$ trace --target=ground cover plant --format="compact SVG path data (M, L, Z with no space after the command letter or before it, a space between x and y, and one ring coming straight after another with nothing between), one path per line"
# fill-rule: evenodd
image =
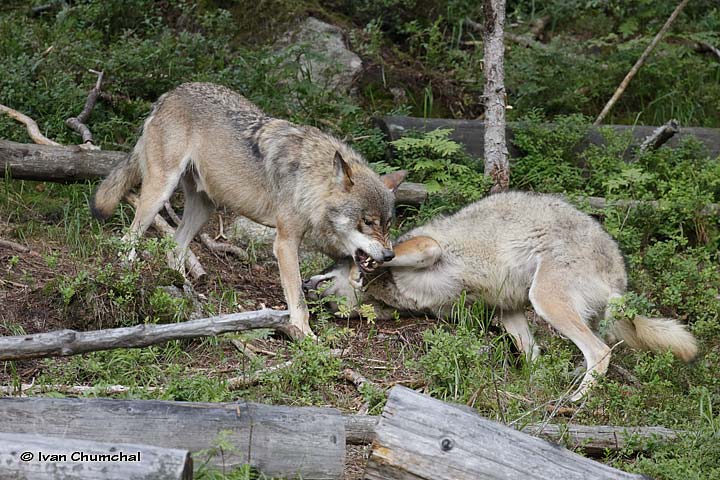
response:
M83 395L104 396L104 387L120 384L129 387L117 397L196 401L248 400L293 405L333 405L347 412L381 412L385 389L397 384L413 386L444 400L465 403L490 419L516 425L541 421L623 425L660 425L688 432L671 444L650 444L642 451L609 452L602 460L617 467L664 479L720 478L720 271L720 232L717 214L707 215L707 205L720 203L720 162L694 141L639 154L630 138L603 130L605 145L577 148L594 117L674 6L675 2L518 0L508 3L509 32L532 42L510 42L506 60L509 114L519 125L513 142L522 154L512 162L512 188L564 194L582 209L595 215L619 243L626 257L631 291L623 311L681 318L699 339L701 354L688 366L671 357L615 348L609 374L584 402L562 413L545 407L566 395L582 359L577 350L540 321L532 321L544 352L538 363L527 365L486 307L459 300L450 319L404 318L382 323L368 310L358 319L331 316L321 304L311 305L318 340L293 343L265 331L170 343L134 350L111 350L61 359L4 362L0 374L4 385L19 389L22 384L93 386ZM476 2L408 0L323 0L258 2L264 8L248 16L246 1L60 1L39 15L29 11L44 2L10 0L0 6L0 102L35 118L45 135L68 146L81 140L63 121L81 110L95 77L88 68L105 71L104 93L88 122L102 149L129 151L154 99L180 82L197 80L221 83L239 91L273 115L316 126L347 140L382 173L402 168L410 170L410 181L424 182L433 194L420 208L402 208L394 230L397 234L434 216L453 211L487 193L481 161L470 157L445 132L415 133L390 145L371 119L389 113L474 118L482 113L482 39L463 19L482 21ZM193 246L208 271L208 279L192 285L199 303L182 294L183 280L164 266L169 242L153 232L143 243L141 261L125 266L118 258L120 236L133 216L126 205L103 225L92 218L86 205L95 185L18 181L5 174L0 187L0 238L30 246L37 256L0 247L0 335L43 332L62 328L91 329L159 322L175 322L206 315L284 305L273 255L258 250L246 263ZM683 125L720 127L720 61L697 45L720 45L720 8L711 0L692 2L606 121L610 123L661 124L674 117ZM278 55L274 42L301 12L342 26L351 48L363 57L364 68L350 93L336 92L315 81L293 54ZM23 127L5 116L0 117L0 139L30 143ZM358 391L340 372L348 366L374 382ZM249 469L222 473L204 469L202 478L256 478ZM347 478L357 478L364 449L354 446ZM601 211L588 206L587 196L605 197L609 205ZM631 206L611 203L620 199L658 202ZM265 367L289 361L288 368L262 373ZM322 265L307 260L302 272L313 273ZM204 230L215 236L219 226L215 218ZM71 395L48 386L45 395Z

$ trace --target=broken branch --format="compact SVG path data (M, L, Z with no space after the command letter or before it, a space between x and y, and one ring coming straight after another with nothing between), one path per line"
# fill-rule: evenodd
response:
M0 239L0 248L5 248L21 253L26 253L33 256L40 256L40 254L25 246L18 243L14 242L8 240Z
M702 51L708 51L712 53L720 60L720 49L714 46L707 42L702 41L698 42L698 43Z
M687 4L689 0L683 0L676 8L639 58L625 77L603 109L596 119L593 125L599 125L606 116L623 93L631 81L669 28Z
M60 146L62 145L49 139L42 134L36 122L31 118L15 110L0 104L0 110L12 118L24 124L30 137L35 143L45 145Z
M213 336L229 332L243 331L252 329L269 328L280 330L295 338L302 336L297 328L289 323L289 312L267 309L223 315L173 324L144 324L128 327L81 332L73 330L62 330L37 334L0 337L0 360L20 360L34 358L75 355L95 351L123 348L138 348L179 339Z
M677 133L679 132L679 124L676 120L672 119L665 124L659 127L655 130L641 143L639 151L643 152L649 150L656 150L665 143Z
M98 79L94 88L90 90L86 102L82 111L77 117L73 117L66 119L65 123L72 129L81 134L83 142L89 148L94 147L100 149L94 145L92 133L87 126L86 122L100 95L100 89L104 74L102 71L88 70L91 72L98 75Z
M212 252L219 253L225 253L235 255L243 261L248 261L249 256L245 250L232 244L219 242L214 239L209 235L205 233L200 233L198 236L202 244ZM176 225L180 225L181 219L174 210L169 201L164 204L165 209L170 217Z

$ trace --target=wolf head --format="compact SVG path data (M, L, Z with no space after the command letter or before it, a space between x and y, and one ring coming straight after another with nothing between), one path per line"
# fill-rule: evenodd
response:
M366 164L358 162L351 165L344 159L340 152L336 152L334 160L334 171L336 186L336 192L327 213L335 243L342 256L351 256L362 270L371 270L375 264L391 260L394 256L389 235L389 229L394 211L394 192L403 180L407 172L403 171L395 172L379 177Z

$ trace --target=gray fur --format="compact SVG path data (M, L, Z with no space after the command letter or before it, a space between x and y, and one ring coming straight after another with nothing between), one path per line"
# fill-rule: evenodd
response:
M364 291L358 291L358 271L349 263L341 262L334 268L310 280L306 286L314 288L327 279L335 281L323 294L348 296L352 307L364 302L386 305L405 311L446 315L464 291L469 301L479 300L499 308L501 321L530 360L537 357L538 351L524 315L524 309L530 303L539 315L574 342L586 357L587 371L573 399L580 399L594 382L594 375L605 374L611 350L590 328L595 320L604 316L610 299L622 297L626 290L627 280L624 262L617 244L596 221L556 196L518 192L508 192L490 196L467 207L449 217L436 219L405 234L395 244L396 258L365 278ZM655 350L669 349L686 361L695 356L697 349L694 337L676 320L637 317L633 322L618 320L610 332L634 347ZM421 239L426 239L423 248L412 246Z
M170 197L178 184L182 182L186 198L184 217L175 237L179 247L171 260L180 269L189 243L211 214L214 205L226 206L258 223L278 228L274 250L279 262L281 278L293 322L303 333L311 334L300 284L297 249L303 237L309 238L316 248L336 258L362 250L380 262L392 248L387 235L387 227L368 229L362 225L367 216L389 218L393 210L392 182L384 181L370 169L361 156L341 141L312 127L296 125L284 120L269 117L247 99L225 87L206 83L186 83L161 96L144 125L142 134L128 163L112 172L99 187L96 196L96 209L108 216L123 196L139 179L129 174L142 171L142 185L138 208L126 240L133 241L147 229L153 217ZM341 156L352 179L351 188L335 174L334 159L337 154Z

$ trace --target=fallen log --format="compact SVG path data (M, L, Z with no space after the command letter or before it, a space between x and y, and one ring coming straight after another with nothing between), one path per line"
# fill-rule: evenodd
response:
M0 164L13 178L18 179L60 182L69 182L100 179L106 176L115 164L124 159L126 154L121 152L84 150L79 147L55 147L43 145L25 144L0 140ZM482 136L481 121L427 119L427 129L452 127L455 123L459 127L452 136L465 144L469 148L481 149L478 155L482 155L482 142L477 143L476 135ZM405 182L400 185L396 193L396 203L404 205L419 205L427 199L428 193L426 186L419 183ZM668 143L672 144L691 130L715 154L720 155L720 130L704 128L683 129L681 133L674 136ZM603 209L609 202L622 207L631 207L646 204L657 207L658 203L633 200L618 200L608 201L600 197L588 197L589 204L594 208ZM388 119L401 119L408 129L419 129L424 120L410 117L384 117ZM399 138L408 130L391 122L387 124L390 129L388 134L391 139ZM653 133L652 127L635 127L634 136L641 141ZM704 215L708 215L720 212L720 204L710 204L700 212ZM516 156L520 153L512 145L508 145L511 155ZM600 142L599 134L595 133L597 137L589 136L590 143ZM631 127L621 126L614 126L621 129ZM473 125L461 126L471 121ZM512 132L509 130L505 133L510 137Z
M400 116L387 116L376 119L376 123L390 140L396 140L411 131L432 131L439 128L453 128L450 138L463 144L469 154L480 159L484 158L484 142L485 122L478 120L438 119L432 118L428 119ZM696 137L707 149L709 153L713 158L720 155L720 129L712 128L689 127L681 128L666 144L675 147L687 137ZM619 133L631 132L635 143L639 144L659 128L654 126L608 125L602 128L610 128ZM511 157L518 157L522 153L512 142L514 132L521 124L511 122L506 125L506 142ZM604 140L598 129L593 126L588 133L582 145L604 145Z
M537 437L541 437L564 445L570 448L583 450L589 456L604 456L607 451L620 451L631 445L633 451L646 451L650 443L667 443L673 441L682 433L664 427L654 426L633 427L611 426L591 426L572 424L529 424L521 430Z
M569 448L580 450L588 456L605 456L607 451L616 452L630 448L635 452L647 451L650 444L665 443L673 441L686 432L673 430L659 426L636 426L632 427L605 425L556 424L536 423L519 427L520 431L564 445ZM380 416L368 415L345 415L345 422L346 440L348 444L363 445L372 443Z
M517 431L486 419L463 406L448 404L397 385L391 391L381 419L378 424L372 449L365 473L365 480L460 480L526 478L554 480L561 478L566 480L619 479L640 479L645 477L623 472L574 453L559 446Z
M66 438L113 443L132 443L140 441L144 444L191 451L197 467L208 461L212 465L229 470L244 464L249 464L267 476L325 480L342 478L345 452L345 430L343 417L337 410L328 408L275 406L256 404L242 401L229 403L204 403L138 400L30 398L2 398L0 402L0 431L12 433L36 434L62 445ZM219 443L224 447L215 448Z
M368 445L375 439L375 430L380 419L380 416L372 415L352 415L344 415L345 425L346 443L353 445Z
M9 173L13 179L19 179L59 182L63 183L97 179L105 177L116 164L125 158L127 154L122 152L84 149L79 146L54 146L18 143L4 140L0 140L0 164L5 172Z
M60 393L67 395L92 395L105 396L121 394L125 394L134 390L134 389L145 392L149 392L164 391L163 387L144 386L132 387L121 385L96 386L86 385L40 384L33 383L27 384L23 383L18 385L4 385L0 386L0 396L25 397L49 392Z
M277 329L294 338L301 335L297 328L289 324L289 312L267 309L230 314L171 324L141 324L135 326L82 332L73 330L62 330L35 334L0 337L0 360L15 360L46 357L75 355L95 351L122 348L139 348L172 340L212 336L224 333L263 328Z
M12 178L22 180L47 181L65 183L100 179L105 177L115 165L126 158L127 153L115 151L95 150L84 149L79 146L55 146L19 143L0 139L0 165L3 171L9 173ZM397 202L413 205L421 204L427 196L427 192L423 189L418 190L414 185L401 184L396 194Z
M192 480L193 464L189 451L136 444L99 442L66 438L61 439L32 434L0 433L0 478L10 479L56 480L60 478L71 478L75 480L126 480L131 478L138 480Z

